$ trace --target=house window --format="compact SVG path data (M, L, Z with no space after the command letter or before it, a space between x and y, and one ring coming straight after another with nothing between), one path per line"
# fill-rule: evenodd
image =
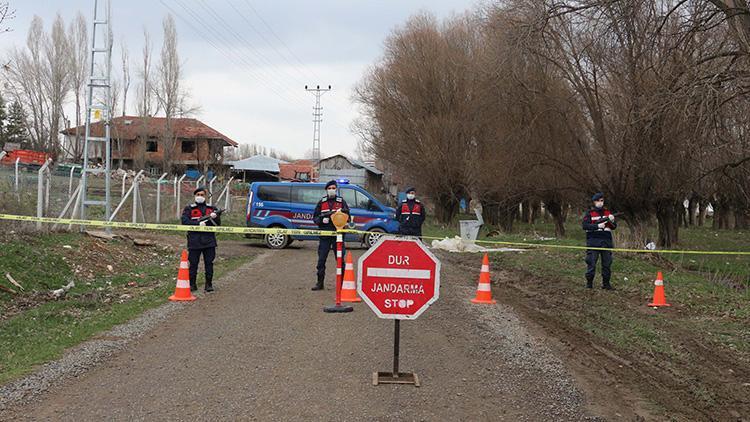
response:
M181 143L181 152L184 153L194 153L196 148L196 146L195 141L189 140L183 140Z
M146 142L146 152L157 152L158 148L157 143L157 141L154 141L150 140Z
M295 175L295 179L303 181L308 181L310 180L309 173L307 172L296 172Z

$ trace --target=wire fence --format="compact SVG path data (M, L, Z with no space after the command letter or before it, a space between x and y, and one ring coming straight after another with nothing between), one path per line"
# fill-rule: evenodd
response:
M233 179L215 178L211 180L190 180L185 177L154 177L145 173L112 171L111 188L112 221L178 223L183 208L193 200L193 191L198 185L209 188L209 202L223 209L229 214L244 214L247 190L246 185ZM68 218L80 218L80 210L78 193L81 179L80 167L74 168L67 166L50 165L46 168L29 168L9 166L0 166L0 213L10 214ZM89 176L87 193L88 199L105 199L105 175ZM87 207L86 219L105 220L104 207ZM38 230L50 230L48 226ZM69 229L65 226L54 229ZM28 229L25 224L20 228Z

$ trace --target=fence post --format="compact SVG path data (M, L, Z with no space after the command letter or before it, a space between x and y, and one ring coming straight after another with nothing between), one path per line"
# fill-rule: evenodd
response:
M209 182L209 202L211 202L213 197L213 186L214 182L217 178L217 176L214 176Z
M181 214L180 206L181 194L181 184L183 180L186 176L186 174L183 174L179 179L177 182L176 187L176 193L175 206L176 218L180 218Z
M205 176L201 175L196 181L196 189L201 186L200 185L201 181L204 180Z
M44 164L38 171L37 191L37 217L43 217L44 211L44 174L52 160L48 159ZM42 225L41 221L36 223L37 230L42 230Z
M47 215L48 213L50 201L49 198L50 194L51 178L51 171L48 167L45 173L45 193L44 214Z
M160 223L160 211L161 207L160 203L161 195L161 184L162 180L166 177L168 173L164 173L157 181L156 205L156 223Z
M227 183L226 188L225 207L225 211L229 212L230 211L231 203L231 184L234 179L234 177L230 177L230 178Z
M70 197L72 193L72 189L74 172L76 168L76 166L72 166L69 176L69 189L68 191Z
M18 192L19 190L19 167L20 157L16 157L18 158L15 161L15 191Z
M111 215L108 221L113 221L115 217L127 199L133 191L135 187L135 183L134 183L121 200L120 202ZM141 170L136 175L134 179L135 180L141 176L141 174L145 171Z
M133 191L133 195L132 216L132 222L137 224L137 217L139 197L139 178L135 177L133 180L133 186L132 184Z

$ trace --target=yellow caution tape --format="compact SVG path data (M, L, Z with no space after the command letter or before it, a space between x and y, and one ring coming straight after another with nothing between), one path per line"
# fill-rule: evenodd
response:
M6 220L77 225L101 227L175 231L183 232L194 231L240 234L256 234L260 235L271 234L299 235L310 236L336 236L337 232L333 231L304 229L269 228L220 226L201 226L149 223L111 222L104 221L27 216L6 214L0 214L0 220ZM710 251L688 250L658 250L596 247L518 242L486 240L476 240L475 243L520 247L577 250L597 250L615 252L641 253L678 254L750 256L750 251ZM364 234L372 233L382 235L382 232L371 232L346 229L339 233ZM440 240L445 238L422 236L421 239ZM402 236L388 234L388 236L400 237Z
M298 235L323 236L335 236L336 232L332 231L297 229L275 228L240 227L224 226L202 226L148 223L116 222L89 220L26 216L18 215L0 214L0 220L8 220L19 221L78 225L111 228L123 228L149 230L161 230L187 232L192 231L241 234L275 234Z

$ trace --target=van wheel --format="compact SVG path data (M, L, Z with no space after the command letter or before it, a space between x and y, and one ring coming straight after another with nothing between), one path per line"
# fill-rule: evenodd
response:
M380 239L383 235L385 233L383 229L377 228L372 228L367 235L366 234L363 243L369 248L375 245Z
M267 247L271 249L283 249L288 246L291 242L291 237L287 235L283 234L274 233L272 234L267 234L264 236L264 240Z

